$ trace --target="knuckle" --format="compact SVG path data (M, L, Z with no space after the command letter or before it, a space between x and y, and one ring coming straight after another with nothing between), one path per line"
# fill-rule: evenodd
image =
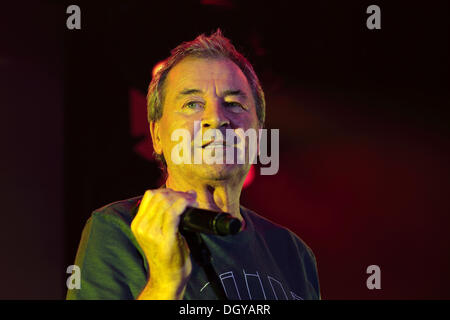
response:
M185 198L181 197L181 198L176 199L172 207L173 210L175 215L181 215L186 207L189 203Z
M138 223L136 218L134 218L131 223L130 227L132 231L136 230L137 228Z
M144 196L144 197L151 198L153 196L154 192L154 191L149 189L145 191Z
M131 230L134 232L140 232L141 228L139 224L135 221L137 220L133 220L131 224Z
M142 232L140 228L138 227L132 227L132 229L131 229L133 234L137 237L141 237L142 236Z
M153 199L157 202L165 200L168 197L162 192L157 192L153 195Z

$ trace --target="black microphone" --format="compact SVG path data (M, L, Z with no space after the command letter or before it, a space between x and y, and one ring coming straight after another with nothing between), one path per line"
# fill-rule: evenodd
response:
M180 217L180 221L179 228L180 232L184 231L197 232L224 236L225 235L232 235L238 233L241 228L241 223L239 219L235 218L230 213L213 211L191 207L187 207Z

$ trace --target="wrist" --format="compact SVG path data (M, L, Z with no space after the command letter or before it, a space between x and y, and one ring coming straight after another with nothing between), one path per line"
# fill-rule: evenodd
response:
M183 298L186 286L186 282L179 283L177 282L169 282L153 281L150 279L140 294L137 299L140 300L182 300Z

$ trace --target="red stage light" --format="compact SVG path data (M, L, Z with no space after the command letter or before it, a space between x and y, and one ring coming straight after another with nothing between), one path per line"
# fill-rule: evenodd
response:
M252 165L248 173L244 182L243 187L244 188L248 187L253 181L255 176L255 170L254 165Z

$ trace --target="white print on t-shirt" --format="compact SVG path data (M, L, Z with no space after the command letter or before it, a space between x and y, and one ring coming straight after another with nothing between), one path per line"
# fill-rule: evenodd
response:
M256 273L247 273L243 269L243 274L248 294L249 300L267 300L266 292L271 289L276 300L290 300L281 282L271 276L267 276L270 287L266 286L266 291L257 270ZM233 271L229 271L220 274L219 276L226 295L229 298L235 298L242 300L241 292L239 291ZM289 292L293 300L303 300L303 298L291 291ZM200 289L201 293L209 284L208 282Z

